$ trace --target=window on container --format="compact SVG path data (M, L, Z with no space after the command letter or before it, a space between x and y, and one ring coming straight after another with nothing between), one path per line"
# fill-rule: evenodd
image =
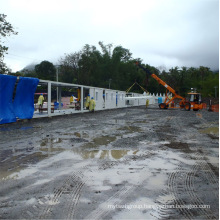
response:
M98 92L96 92L96 101L98 101Z

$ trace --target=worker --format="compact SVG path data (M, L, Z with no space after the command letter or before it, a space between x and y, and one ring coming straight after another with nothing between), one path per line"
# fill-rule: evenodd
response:
M89 111L94 113L95 106L96 104L94 98L92 97L89 103Z
M103 108L105 108L105 94L103 94Z
M147 99L146 102L146 109L148 107L149 103L149 99Z
M74 98L73 94L70 98L70 104L73 104L74 100Z
M169 92L168 97L168 99L171 100L172 98L171 94Z
M43 107L44 99L43 94L41 94L38 99L38 104L41 109Z
M89 110L90 100L90 94L88 94L86 98L85 106L87 110L88 108Z

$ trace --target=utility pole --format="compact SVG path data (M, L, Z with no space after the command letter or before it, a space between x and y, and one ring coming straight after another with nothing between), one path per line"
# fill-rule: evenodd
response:
M216 89L219 87L215 86L214 89L215 87L215 98L217 97L217 90Z
M109 88L110 90L111 80L113 79L109 79Z
M58 83L58 70L59 66L57 64L56 69L56 80ZM57 103L58 101L58 86L57 88Z

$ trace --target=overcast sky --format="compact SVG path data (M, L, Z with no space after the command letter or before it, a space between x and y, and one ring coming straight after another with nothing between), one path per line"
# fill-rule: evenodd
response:
M66 54L79 51L85 44L94 45L99 49L98 42L102 40L104 44L108 44L112 43L114 47L119 45L131 51L133 58L141 58L144 63L157 67L164 66L167 68L178 66L195 67L206 66L217 70L219 66L219 5L218 0L110 0L0 0L0 13L7 15L7 19L15 28L19 35L7 37L4 44L9 47L8 55L6 55L5 60L6 64L14 71L20 70L30 63L39 63L45 59L56 64L58 60Z

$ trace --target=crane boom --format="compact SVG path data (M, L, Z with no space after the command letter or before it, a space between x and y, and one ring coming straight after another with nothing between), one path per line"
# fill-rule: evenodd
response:
M161 79L156 75L154 74L152 74L145 68L137 62L136 61L136 65L142 69L150 76L155 79L158 83L164 86L167 90L173 94L173 97L170 99L166 96L164 103L161 103L163 104L159 106L162 108L167 108L169 104L170 103L175 99L177 99L175 98L181 99L180 104L180 108L183 108L186 102L185 98L184 98L176 93L176 91Z
M175 90L166 83L156 75L155 74L151 74L151 77L155 79L155 81L156 79L158 83L162 85L170 92L175 96L177 97L175 98L185 99L183 97L177 94Z
M199 93L187 93L191 96L190 101L186 100L186 98L184 98L176 93L176 91L161 79L156 75L155 74L151 74L150 71L145 68L137 62L136 61L136 65L142 69L150 76L156 80L157 80L158 83L164 86L167 90L173 94L173 97L171 98L168 97L167 92L165 98L164 103L160 103L159 106L162 109L167 109L169 106L170 108L169 104L175 99L181 99L181 101L179 103L179 108L183 109L183 107L186 111L190 111L190 109L194 109L192 110L197 111L200 109L203 109L203 104L205 104L201 102L201 94ZM174 103L171 105L171 108L175 108Z

